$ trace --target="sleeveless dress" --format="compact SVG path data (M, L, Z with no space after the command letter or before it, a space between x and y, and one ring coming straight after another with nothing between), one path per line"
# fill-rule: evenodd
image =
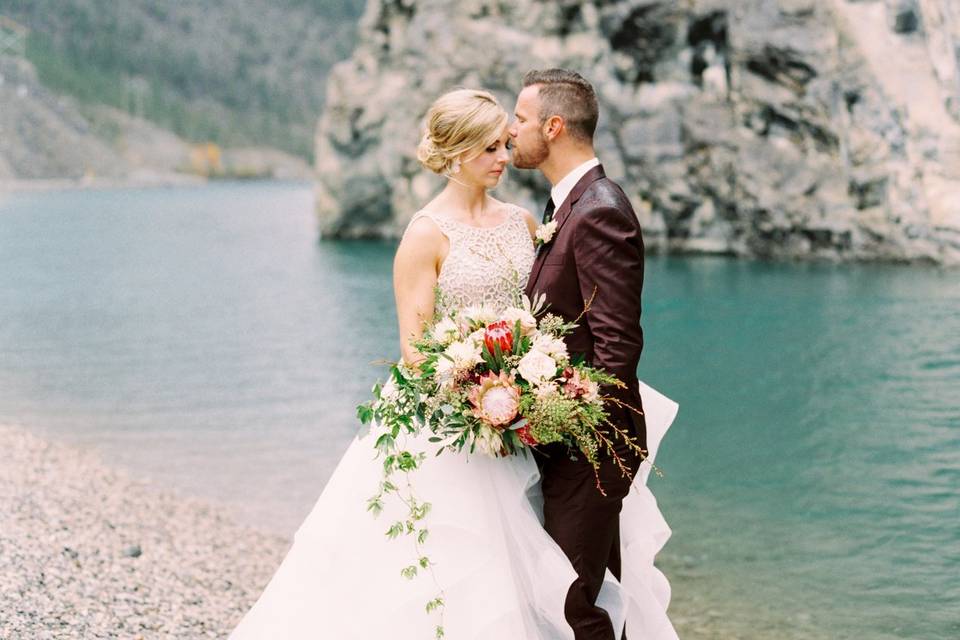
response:
M433 504L425 523L430 532L424 550L434 564L434 573L446 599L443 622L445 637L451 640L573 640L574 635L564 616L565 596L576 575L567 558L543 528L538 466L530 456L495 457L447 453L429 458L411 477L418 498ZM389 503L377 519L366 510L367 499L375 493L383 472L370 437L353 440L312 510L295 535L290 550L263 593L230 636L230 640L340 640L355 639L428 640L435 637L436 616L426 614L425 604L437 595L437 586L426 572L409 581L400 570L417 559L411 538L386 539L385 531L405 513L401 506ZM624 505L621 517L622 583L609 574L597 603L607 609L619 629L626 623L630 637L647 640L673 640L677 637L665 613L671 589L652 561L671 533L645 483L651 466L645 462ZM512 209L501 225L483 229L423 211L413 218L429 217L448 238L450 247L437 279L447 305L466 306L483 303L498 308L513 304L516 289L525 282L535 255L521 210ZM676 414L677 405L641 383L652 459L657 444ZM426 434L408 438L407 449L433 451Z

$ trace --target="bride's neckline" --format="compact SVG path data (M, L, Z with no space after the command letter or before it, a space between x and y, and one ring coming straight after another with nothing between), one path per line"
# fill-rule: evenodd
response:
M480 226L474 225L457 220L451 217L437 212L429 211L421 211L422 214L449 222L462 227L475 230L492 230L500 228L510 222L513 211L507 207L503 220L495 225L487 226Z

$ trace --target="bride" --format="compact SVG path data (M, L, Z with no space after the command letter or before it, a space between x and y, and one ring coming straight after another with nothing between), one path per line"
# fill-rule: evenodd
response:
M389 541L384 533L401 512L400 506L375 518L366 510L367 499L376 493L383 472L370 438L356 438L344 455L270 583L230 636L231 640L358 639L426 640L435 637L437 620L423 609L440 587L444 594L443 629L451 640L574 640L574 633L563 616L565 597L576 575L570 562L542 527L537 465L531 456L431 455L413 477L419 499L433 504L428 519L430 534L425 546L434 567L435 583L427 572L409 581L400 574L415 552L405 537ZM491 93L459 89L440 97L431 107L417 157L425 167L448 178L446 187L411 220L395 256L394 283L403 359L410 364L420 359L412 344L420 336L423 323L434 316L435 288L439 288L444 305L507 307L522 288L533 261L536 223L525 209L496 200L487 191L498 184L510 158L508 117ZM652 561L671 533L645 484L652 463L644 462L621 514L622 580L608 574L597 603L609 612L617 629L626 627L632 637L653 640L677 638L666 614L670 586ZM676 404L641 383L651 461L657 444L676 414ZM411 438L404 448L428 452L431 447L426 435Z

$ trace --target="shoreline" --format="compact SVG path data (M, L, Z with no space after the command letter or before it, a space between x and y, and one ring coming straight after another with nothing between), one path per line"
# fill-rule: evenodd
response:
M225 509L149 485L105 464L96 453L43 439L23 427L0 425L0 450L4 461L0 468L0 592L4 593L4 614L0 619L0 638L74 638L173 639L226 637L259 595L284 556L291 541L238 524Z

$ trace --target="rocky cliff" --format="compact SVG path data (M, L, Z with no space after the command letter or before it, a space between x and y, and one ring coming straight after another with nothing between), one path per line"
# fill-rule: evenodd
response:
M413 158L422 115L433 98L456 85L490 88L510 110L524 70L552 66L576 68L595 83L602 105L597 155L632 198L650 247L668 250L778 257L807 257L960 262L960 0L594 0L590 1L494 0L369 0L354 55L332 72L316 140L317 208L323 234L332 237L397 236L411 215L441 183ZM513 170L497 194L539 210L547 187L536 173Z

